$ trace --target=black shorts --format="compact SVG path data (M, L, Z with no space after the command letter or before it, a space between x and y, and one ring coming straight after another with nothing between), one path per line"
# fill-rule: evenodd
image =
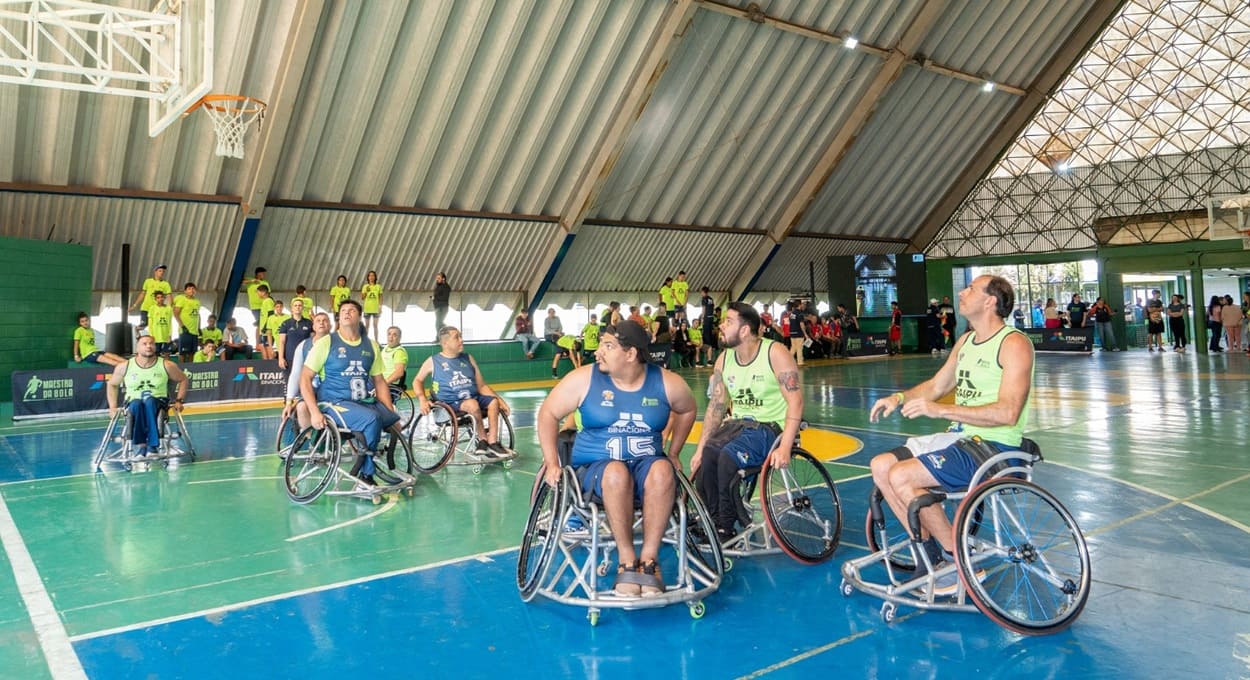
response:
M1149 322L1147 326L1147 330L1149 334L1162 334L1164 331L1164 325L1162 321L1157 322Z

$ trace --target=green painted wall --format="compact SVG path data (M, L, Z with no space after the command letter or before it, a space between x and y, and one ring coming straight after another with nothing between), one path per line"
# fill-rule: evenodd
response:
M88 246L0 237L0 308L6 311L0 318L0 401L11 401L11 375L13 371L46 368L63 368L72 358L72 333L76 325L76 316L79 311L90 311L92 279L92 250Z

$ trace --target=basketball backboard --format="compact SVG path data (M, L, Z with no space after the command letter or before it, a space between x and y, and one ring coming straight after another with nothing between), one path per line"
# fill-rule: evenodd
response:
M154 83L149 87L156 97L151 100L149 112L149 136L155 137L185 114L203 97L211 92L213 80L215 0L160 0L153 10L177 16L177 31L170 30L166 40L158 42L154 50L154 58L175 67L179 81L171 83Z

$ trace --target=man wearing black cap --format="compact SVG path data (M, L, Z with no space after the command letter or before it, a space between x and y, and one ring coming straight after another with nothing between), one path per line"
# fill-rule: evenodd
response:
M139 291L134 301L129 307L129 311L134 311L138 306L139 310L139 324L136 330L142 330L148 326L148 314L154 303L154 293L158 291L169 297L171 290L171 286L164 278L168 267L164 264L158 264L153 270L152 276L144 280L142 291Z
M594 365L585 365L567 374L550 393L538 413L537 426L544 459L546 483L555 487L561 475L557 446L559 423L577 409L582 427L573 444L571 463L585 491L601 498L619 555L615 593L626 597L662 595L665 588L657 561L659 547L672 512L676 485L674 476L681 468L679 454L695 420L695 401L686 383L674 374L648 362L649 335L637 322L623 321L602 331ZM640 554L635 552L633 537L634 502L642 503L644 538ZM663 433L668 427L672 437L665 457Z
M696 451L691 461L692 474L722 542L736 536L735 521L745 526L751 523L738 493L739 469L764 465L766 459L772 465L783 468L789 465L792 446L798 436L804 403L796 360L781 344L759 337L761 319L757 311L745 302L729 303L720 326L724 351L716 361L710 384L711 393Z

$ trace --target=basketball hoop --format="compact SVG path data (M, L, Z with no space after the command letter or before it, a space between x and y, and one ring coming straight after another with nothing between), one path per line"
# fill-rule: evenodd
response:
M261 126L267 106L265 102L254 98L240 95L210 94L205 96L188 110L188 114L198 108L206 112L212 121L217 138L216 155L240 159L244 157L244 137L254 121L258 130Z

